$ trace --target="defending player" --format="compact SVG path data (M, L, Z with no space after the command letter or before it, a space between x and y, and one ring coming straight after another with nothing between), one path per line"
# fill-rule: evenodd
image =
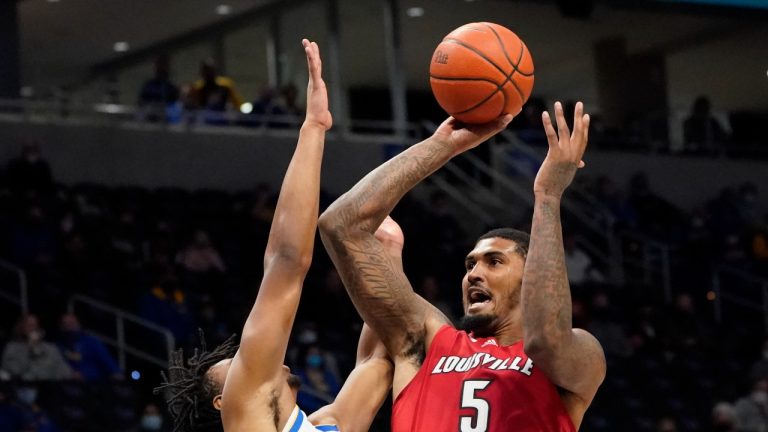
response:
M286 173L277 203L264 258L264 276L254 305L244 326L239 349L232 338L211 352L198 352L185 364L180 351L175 354L163 386L156 390L165 390L169 408L174 418L174 431L218 431L237 432L288 431L292 432L327 431L367 431L391 385L392 368L384 348L369 329L364 328L358 348L358 363L334 402L308 417L296 405L298 381L283 363L292 326L297 310L303 282L310 265L316 228L319 202L320 170L326 131L332 126L332 118L329 112L326 87L321 75L321 61L317 44L304 39L303 43L309 70L306 117L301 129L297 146Z
M566 273L559 215L560 196L572 179L586 147L589 121L581 103L576 104L573 135L568 130L560 103L555 105L559 138L546 112L543 118L550 149L534 183L536 201L529 249L529 235L512 229L497 229L482 236L466 258L466 272L462 284L464 311L463 327L471 333L454 329L443 314L414 292L397 260L390 259L374 236L389 236L393 242L402 241L402 231L387 215L406 192L457 154L475 147L508 125L511 115L485 125L462 125L451 117L440 126L433 136L415 145L371 172L320 216L321 236L360 314L381 337L395 363L392 432L452 431L471 432L512 430L527 431L576 431L605 374L605 359L599 343L591 334L571 326L571 299Z

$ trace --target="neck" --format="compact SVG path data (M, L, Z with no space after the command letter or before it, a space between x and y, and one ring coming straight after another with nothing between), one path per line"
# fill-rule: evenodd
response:
M523 335L522 320L522 316L519 305L513 309L501 322L494 332L494 336L500 345L505 346L514 344L522 340Z

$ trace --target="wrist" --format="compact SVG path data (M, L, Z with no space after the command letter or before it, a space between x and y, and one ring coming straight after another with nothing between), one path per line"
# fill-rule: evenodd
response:
M327 131L327 129L325 125L319 122L314 121L310 120L306 120L301 124L300 132L318 132L323 133Z
M562 197L562 192L558 193L551 191L534 191L534 197L536 202L546 202L556 204L560 204Z

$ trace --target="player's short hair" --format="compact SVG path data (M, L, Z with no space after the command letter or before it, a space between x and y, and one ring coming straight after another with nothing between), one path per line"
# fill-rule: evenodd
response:
M195 349L193 354L185 363L182 349L174 351L171 356L168 373L161 372L163 383L153 390L155 394L163 392L170 413L173 419L173 432L222 432L223 428L220 412L212 404L212 399L222 391L221 385L214 382L208 374L210 367L225 359L234 357L239 347L234 334L211 352L207 351L202 329L200 333L201 345L200 349Z
M482 240L492 238L503 238L515 242L516 246L515 252L517 253L525 260L527 256L530 240L530 236L528 233L512 228L496 228L480 236L476 241L476 243Z

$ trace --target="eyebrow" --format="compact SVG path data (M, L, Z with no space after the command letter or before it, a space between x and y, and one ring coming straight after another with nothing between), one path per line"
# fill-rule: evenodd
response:
M503 252L499 251L489 251L481 254L482 258L488 259L493 258L506 258L505 254ZM477 254L470 253L465 259L465 263L476 259Z

